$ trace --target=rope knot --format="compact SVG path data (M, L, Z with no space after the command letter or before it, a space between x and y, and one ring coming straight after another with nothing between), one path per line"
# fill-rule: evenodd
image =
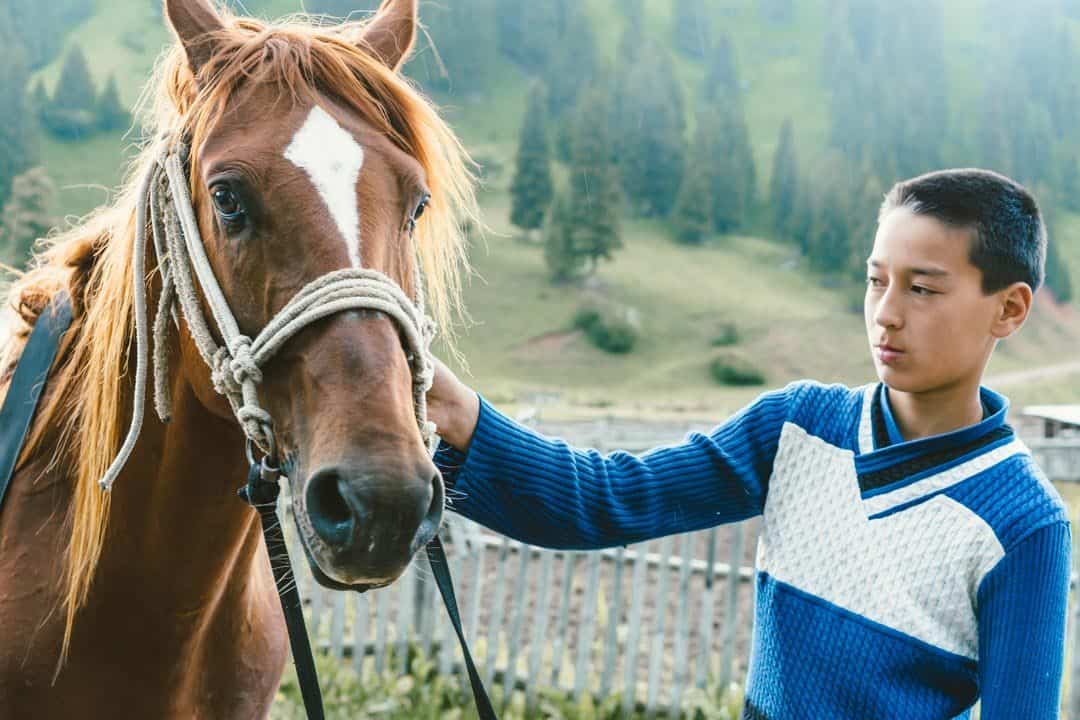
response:
M229 368L233 378L238 387L243 385L247 381L257 384L261 383L263 378L261 371L255 362L251 353L252 340L246 336L240 335L233 339L230 343L229 353L231 357Z
M230 363L231 357L227 347L222 346L216 349L211 358L211 378L216 392L226 396L239 394L240 389L230 370Z

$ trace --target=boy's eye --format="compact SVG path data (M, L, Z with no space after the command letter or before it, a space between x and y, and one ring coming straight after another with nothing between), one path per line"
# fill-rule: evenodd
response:
M912 289L916 294L929 295L936 294L936 292L925 287L919 286L913 286Z
M878 278L872 277L867 277L866 282L868 286L875 287L881 284L881 282Z

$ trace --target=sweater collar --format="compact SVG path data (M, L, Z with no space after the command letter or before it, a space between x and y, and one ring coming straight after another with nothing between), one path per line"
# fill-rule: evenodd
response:
M902 440L896 427L888 403L885 384L880 383L864 386L860 418L858 444L860 458L865 469L875 469L920 456L927 453L948 453L952 450L969 449L991 433L1002 434L1001 429L1011 430L1005 423L1009 402L1006 397L984 386L980 387L980 396L984 409L984 418L979 422L969 426L945 433L909 441ZM889 427L891 420L893 427L891 432Z

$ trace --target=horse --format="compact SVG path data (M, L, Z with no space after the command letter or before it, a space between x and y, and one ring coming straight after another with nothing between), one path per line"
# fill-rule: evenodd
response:
M234 15L207 0L164 0L164 17L175 38L162 55L139 103L145 135L114 201L51 240L9 290L10 332L0 362L1 396L32 327L53 300L66 293L74 320L65 334L0 514L0 718L254 718L267 716L287 658L287 637L256 511L235 496L249 466L242 449L253 441L287 474L298 535L316 580L330 587L363 591L392 583L439 528L446 493L424 441L432 436L417 400L419 363L399 316L379 303L357 306L348 287L374 275L403 308L427 301L433 321L445 327L460 315L461 275L467 271L464 228L478 221L472 160L435 108L400 72L417 35L417 0L385 0L372 18L330 26L298 16L273 23ZM291 334L259 368L252 365L253 348L226 334L222 323L200 328L192 317L231 309L238 335L250 340L308 288L333 275L338 299ZM181 260L164 261L158 237L197 237L209 276L200 273L177 309ZM144 417L146 306L155 307L153 359L157 413ZM190 224L178 223L154 197L170 190L174 200L189 193ZM226 347L223 364L207 356L206 343ZM245 423L272 434L259 439Z

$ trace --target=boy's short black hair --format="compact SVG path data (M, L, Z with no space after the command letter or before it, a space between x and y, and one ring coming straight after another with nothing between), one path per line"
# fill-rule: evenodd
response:
M950 226L972 228L973 234L969 256L971 263L980 269L983 276L982 289L987 295L1018 281L1026 282L1035 292L1044 280L1047 235L1040 211L1034 196L1020 184L998 173L980 169L949 169L929 173L896 183L886 195L879 212L879 220L894 208L907 207L917 214L931 216Z

